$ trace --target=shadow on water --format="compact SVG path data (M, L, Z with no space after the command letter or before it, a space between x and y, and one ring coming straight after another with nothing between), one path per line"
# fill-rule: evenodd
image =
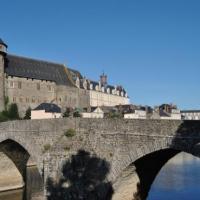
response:
M110 170L110 166L108 162L103 159L97 157L89 154L90 153L80 149L76 155L72 155L71 160L65 162L62 169L62 177L57 181L55 181L50 178L48 178L47 182L48 200L106 200L111 200L113 192L112 184L106 181L106 177Z

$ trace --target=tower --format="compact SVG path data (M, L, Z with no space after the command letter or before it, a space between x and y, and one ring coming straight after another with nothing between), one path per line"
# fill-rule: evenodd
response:
M101 86L106 87L107 85L107 75L104 74L104 73L100 76L100 80Z
M4 41L0 39L0 111L4 110L4 104L5 94L4 90L5 92L4 83L4 71L5 63L5 59L7 52L7 45L3 42Z

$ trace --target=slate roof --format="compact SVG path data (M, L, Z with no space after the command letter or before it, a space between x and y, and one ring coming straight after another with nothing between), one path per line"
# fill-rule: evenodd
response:
M123 87L119 86L118 85L117 89L120 93L120 95L121 95L123 91L123 95L124 97L126 92L125 89ZM93 84L94 88L92 89L94 90L96 86L99 86L99 82L93 81L91 79L90 83ZM110 94L112 94L112 92L111 91L115 89L115 87L111 85L106 85L106 88L105 89L109 88L110 90Z
M56 105L57 104L47 103L43 103L41 104L33 110L45 110L45 112L56 113L61 113L61 108Z
M59 85L63 85L74 86L74 85L67 72L67 68L64 65L56 63L39 60L11 55L8 54L6 58L6 64L5 71L8 75L13 76L20 77L37 79L42 80L54 81L55 83Z
M182 113L200 113L200 110L181 110L183 111L179 111Z
M75 79L76 81L76 77L79 77L77 78L82 79L83 78L80 72L76 70L69 68L68 69L74 81Z
M94 87L99 86L99 82L95 81L92 81L91 79L90 83L93 84ZM110 85L106 85L106 89L109 88L111 90L115 89L115 87Z

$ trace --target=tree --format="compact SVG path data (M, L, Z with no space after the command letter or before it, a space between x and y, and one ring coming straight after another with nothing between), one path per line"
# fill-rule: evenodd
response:
M0 113L0 122L8 121L9 120L8 113L7 111L3 111L1 112Z
M66 110L63 114L63 117L70 117L71 113L71 108L66 108Z
M81 112L81 109L80 108L76 108L73 113L73 117L81 117L81 113L80 115Z
M31 119L31 108L29 107L26 111L24 118L25 119Z
M99 158L95 156L91 156L90 153L83 150L79 150L77 154L72 156L71 160L66 162L63 166L62 173L63 176L57 181L59 182L55 182L49 177L47 181L48 200L111 200L113 192L113 189L111 183L106 181L106 177L109 171L110 167L109 163L103 159Z
M12 105L11 103L8 109L8 115L9 119L13 120L20 119L18 111L18 107L16 103L12 103Z
M81 115L79 111L75 111L73 114L73 117L81 117Z
M4 100L5 111L9 110L8 109L9 101L9 97L7 95Z

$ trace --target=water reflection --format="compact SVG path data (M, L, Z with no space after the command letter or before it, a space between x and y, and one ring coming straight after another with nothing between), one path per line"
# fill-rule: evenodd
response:
M163 168L160 172L158 176L156 178L153 184L149 194L148 200L167 200L171 199L182 200L189 200L187 199L199 200L200 192L200 174L199 170L200 166L200 159L193 156L189 154L184 153L180 153L169 161Z
M40 175L36 166L28 166L26 170L26 184L24 189L8 190L4 192L0 192L0 200L30 200L33 195L41 195L39 194L43 192L43 184L42 179ZM15 188L14 182L11 181L12 179L10 178L10 185L12 185L13 186L9 188ZM13 180L14 179L17 177L13 176ZM17 185L16 186L17 188Z
M19 189L17 190L8 191L4 192L0 192L0 200L23 200L23 189Z

